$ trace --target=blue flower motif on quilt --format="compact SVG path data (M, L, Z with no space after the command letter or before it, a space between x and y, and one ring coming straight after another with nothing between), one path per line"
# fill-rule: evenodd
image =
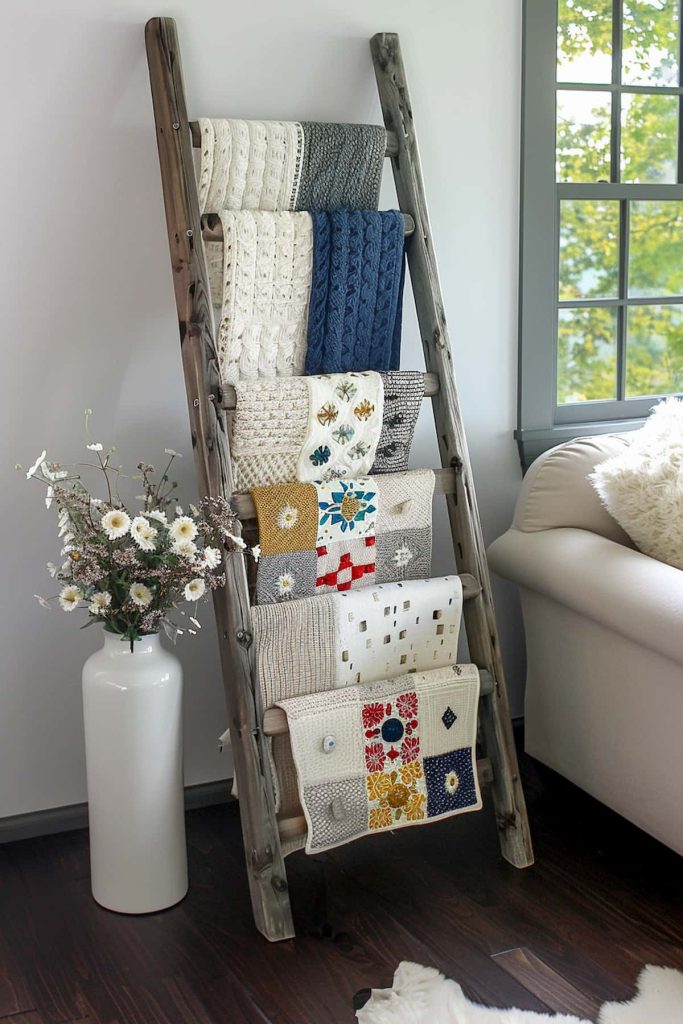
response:
M476 805L478 800L473 771L473 753L471 748L462 748L442 755L428 756L423 759L423 766L427 789L427 814L428 818Z
M332 527L339 527L342 533L355 531L356 526L366 523L366 517L370 517L376 513L376 491L367 488L364 481L339 480L331 491L329 500L319 500L320 516L320 525L324 526L329 523Z
M329 461L331 454L330 448L326 445L317 447L310 455L309 458L314 466L321 466L325 464Z

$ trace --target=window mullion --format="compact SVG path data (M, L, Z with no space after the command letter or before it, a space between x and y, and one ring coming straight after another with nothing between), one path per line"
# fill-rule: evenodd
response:
M617 314L617 401L623 401L626 393L626 372L628 313L626 301L628 297L628 270L630 219L630 203L628 199L622 199L620 203L619 273L619 293L620 303Z
M678 131L677 164L677 183L683 182L683 95L679 95L678 104ZM682 17L683 13L681 0L679 0L678 6L679 22L678 26L679 36L678 66L679 78L678 82L679 86L683 85L683 30Z
M621 77L623 26L622 0L613 0L612 29L612 83L615 87L612 92L611 115L611 182L620 183L621 131Z

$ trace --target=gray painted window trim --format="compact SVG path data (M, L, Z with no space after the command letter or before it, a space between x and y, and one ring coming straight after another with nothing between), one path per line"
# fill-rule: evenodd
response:
M527 467L534 458L552 446L580 435L637 429L659 396L560 405L556 403L557 358L556 315L558 285L559 205L562 198L647 199L683 199L683 184L556 183L555 133L557 4L554 0L523 0L524 31L522 72L521 179L518 400L518 427L515 433L523 466ZM559 88L611 91L616 98L623 92L683 95L683 87L622 87L614 74L612 82L601 86L559 82ZM625 375L623 352L618 355L619 392L623 396ZM634 302L626 297L625 282L621 282L620 298L613 303L622 310ZM619 129L613 136L612 169L614 173L619 157ZM679 179L683 165L683 132L679 131ZM619 115L619 102L613 104L613 118ZM627 232L621 231L622 246L627 243ZM572 301L564 305L575 306L592 304ZM648 306L660 300L647 299Z

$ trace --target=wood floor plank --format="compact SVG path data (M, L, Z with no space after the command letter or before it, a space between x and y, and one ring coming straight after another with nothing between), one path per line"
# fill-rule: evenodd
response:
M526 988L555 1012L571 1014L590 1019L597 1017L601 1003L580 990L531 951L520 947L492 955L492 960L514 977Z

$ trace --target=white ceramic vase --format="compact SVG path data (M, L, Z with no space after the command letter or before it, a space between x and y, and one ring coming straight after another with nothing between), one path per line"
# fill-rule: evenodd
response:
M148 913L169 907L183 898L188 888L185 834L182 747L182 671L178 658L163 648L158 635L149 635L134 643L134 650L119 636L104 632L104 645L86 661L83 670L83 698L87 772L92 896L107 909L130 914Z

